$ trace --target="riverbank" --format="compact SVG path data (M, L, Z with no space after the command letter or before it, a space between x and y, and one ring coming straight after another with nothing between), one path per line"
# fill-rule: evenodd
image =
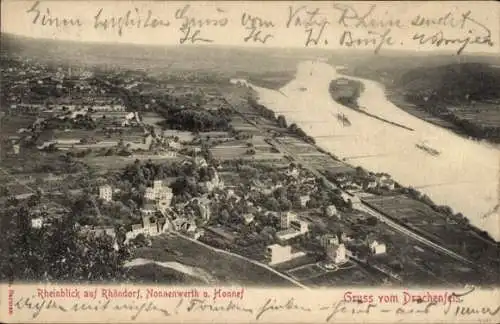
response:
M330 65L318 62L302 62L298 67L296 78L278 91L257 87L252 87L257 91L260 103L278 114L284 115L288 123L294 123L315 139L318 146L353 164L359 165L373 172L385 172L391 174L395 180L405 186L413 187L426 194L439 205L448 205L456 212L461 212L468 217L472 224L486 231L496 240L500 240L498 212L493 209L498 205L497 179L500 169L498 150L478 142L462 138L454 133L423 121L401 110L388 100L383 87L375 81L341 75ZM336 102L330 96L329 91L330 81L340 78L354 79L363 83L364 91L360 94L358 102L366 111L382 118L415 129L410 131L358 113ZM439 156L430 155L416 146L421 142L440 152ZM336 117L340 113L350 120L351 125L343 125Z
M394 126L400 127L407 130L413 131L414 130L404 125L399 124L386 119L380 117L374 114L365 111L364 107L358 105L358 101L360 94L364 91L364 87L362 82L355 80L353 80L342 78L330 81L329 93L333 100L339 104L352 109L357 112L376 119ZM339 86L339 81L345 81L340 84ZM343 115L338 115L344 119Z

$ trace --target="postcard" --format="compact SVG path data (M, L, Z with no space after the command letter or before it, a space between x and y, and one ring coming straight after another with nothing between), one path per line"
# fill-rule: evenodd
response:
M0 322L12 323L499 323L500 315L500 7L497 2L337 1L81 1L7 0L1 2L0 66Z

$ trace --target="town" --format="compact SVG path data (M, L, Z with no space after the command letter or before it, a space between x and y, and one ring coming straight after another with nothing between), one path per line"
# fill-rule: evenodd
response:
M77 242L91 242L90 248L106 251L107 262L116 264L126 280L170 282L237 282L243 284L274 284L304 286L441 284L490 283L498 281L497 244L484 233L468 224L467 218L445 206L438 206L415 189L402 186L385 173L375 173L350 165L321 149L303 130L259 104L251 85L242 79L204 73L170 73L155 75L135 70L104 71L73 66L53 66L24 58L2 57L1 135L0 200L3 223L16 218L16 228L28 223L32 235L43 235L70 227L74 230ZM23 279L43 280L53 270L46 268L25 273L8 270ZM99 280L117 276L110 270L99 272L73 274L83 280ZM52 252L59 262L66 262L66 252ZM183 276L162 272L159 267L181 272ZM40 254L40 246L29 246Z

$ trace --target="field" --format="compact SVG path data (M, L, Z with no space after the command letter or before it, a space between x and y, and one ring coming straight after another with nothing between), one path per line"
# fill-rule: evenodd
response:
M500 127L500 113L499 115L500 98L495 101L487 102L480 102L472 104L466 104L459 106L453 106L447 107L447 110L455 114L458 118L462 119L488 127Z
M238 115L235 115L231 117L231 121L230 123L236 131L239 131L252 134L253 135L257 135L261 133L259 129L258 129L254 126L250 124L242 117Z
M422 203L401 195L400 196L386 197L379 197L368 198L367 201L377 207L382 209L393 217L395 217L404 222L408 222L415 225L423 225L428 224L440 226L444 225L447 222L443 215L434 211L428 206Z
M355 169L348 165L342 162L334 160L333 158L325 154L319 154L321 155L316 154L312 155L307 154L302 154L301 159L307 162L312 166L319 170L319 171L326 172L333 174L344 173L348 173L355 172Z
M409 198L405 196L397 196L393 197L376 197L366 198L366 201L385 213L419 232L430 239L451 249L459 253L463 253L468 251L473 248L481 250L485 248L486 243L461 227L446 219L445 215L436 212L423 203ZM467 250L463 248L465 240L467 243Z
M303 141L299 139L286 136L288 137L280 137L280 142L282 142L291 153L294 153L302 156L303 155L323 155L322 153L318 152L318 151L313 145L306 143Z
M323 274L327 273L327 271L316 264L308 264L310 265L306 265L299 267L298 267L287 272L290 276L297 280L302 281L323 275Z
M210 149L211 152L214 158L222 160L231 160L245 157L248 148L242 146L238 146L234 147L227 146L225 147L215 147Z
M183 264L200 268L205 270L218 280L221 284L258 285L290 287L292 283L267 270L251 263L233 256L214 251L206 247L190 241L181 237L173 235L165 235L165 236L154 238L152 246L139 249L136 254L139 257L159 261L176 261Z
M6 187L8 194L14 196L20 196L30 194L34 193L33 192L33 191L22 185L15 182L10 182Z
M345 268L330 272L325 272L324 274L303 280L302 283L309 286L326 287L351 286L370 286L376 284L380 284L381 282L357 265L350 263L344 266Z
M417 106L406 101L404 99L401 95L396 92L390 90L386 90L387 95L391 102L393 102L396 106L413 115L417 117L426 121L442 127L447 128L451 130L458 131L457 126L450 122L438 117L434 116L430 113L417 107Z
M114 156L110 156L94 157L88 156L80 160L91 167L104 172L121 169L130 164L134 162L134 159L123 157Z
M479 283L487 283L498 282L499 278L493 271L485 272L475 267L456 260L441 253L435 251L413 239L393 230L387 225L379 221L370 225L366 221L369 215L359 212L342 212L340 220L336 218L326 218L316 213L309 213L305 218L330 233L341 231L356 238L354 242L348 243L347 248L353 252L366 250L368 236L387 245L387 254L380 256L369 256L365 257L371 266L365 265L367 271L377 277L386 278L398 285L405 284L432 285L455 285L475 281ZM385 271L377 270L373 266L381 266ZM398 214L404 214L409 211L399 211ZM394 275L398 275L400 280L395 279ZM328 282L335 282L329 278Z
M163 121L164 121L164 118L157 113L155 112L142 112L140 115L140 117L144 123L154 125Z
M146 161L150 159L156 163L163 161L172 161L180 159L179 157L168 157L149 155L133 155L128 157L112 156L88 156L81 159L81 161L98 171L106 172L108 171L121 169L132 163L137 159L142 161Z
M36 118L35 116L27 115L4 115L0 120L1 131L0 134L0 139L3 139L13 135L17 135L17 131L21 128L26 128L30 126L35 122Z
M93 137L100 136L95 140L100 140L104 139L103 134L99 136L99 132L95 130L73 129L72 129L68 131L62 130L52 130L50 131L52 136L53 136L54 140L58 140L77 139Z
M278 160L283 158L283 154L276 152L274 152L272 146L265 142L264 136L258 135L254 135L252 138L244 140L232 140L226 141L215 146L209 149L216 159L226 160L239 159L237 158L256 160ZM256 129L252 125L251 128ZM254 154L250 154L251 150Z
M155 264L148 264L144 265L127 268L127 276L129 280L133 280L133 282L137 284L144 283L156 283L172 285L203 285L204 282L196 277L190 276L169 268L165 268Z
M170 130L164 130L163 132L163 136L168 137L173 137L177 136L178 137L180 142L184 142L188 143L192 141L193 140L195 136L190 132L186 131Z

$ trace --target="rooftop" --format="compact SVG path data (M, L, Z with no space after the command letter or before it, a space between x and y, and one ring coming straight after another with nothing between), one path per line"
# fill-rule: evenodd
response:
M295 237L301 235L301 232L297 231L294 229L288 229L286 230L278 231L276 234L277 238L281 240L287 240Z

